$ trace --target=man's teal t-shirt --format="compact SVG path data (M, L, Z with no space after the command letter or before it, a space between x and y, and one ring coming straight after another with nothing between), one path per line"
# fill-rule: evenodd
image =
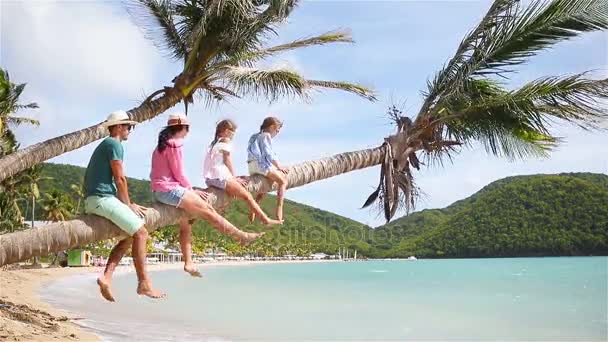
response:
M110 162L114 160L123 160L124 150L122 145L119 140L111 137L106 137L97 147L93 153L86 170L84 182L86 196L116 196L116 186L114 181Z

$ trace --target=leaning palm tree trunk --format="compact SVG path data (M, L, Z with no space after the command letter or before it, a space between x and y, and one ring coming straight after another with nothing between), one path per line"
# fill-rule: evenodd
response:
M75 220L53 223L48 225L0 236L0 266L26 260L36 256L42 256L119 236L123 233L113 224L107 220L93 215L84 215ZM300 163L289 168L288 179L290 189L353 171L379 165L384 157L384 146L375 148L344 153L318 160ZM146 213L146 226L149 231L175 223L185 213L173 207L156 203ZM248 187L251 192L267 192L273 190L271 185L264 177L254 176L250 181ZM230 198L220 191L209 189L212 193L208 200L217 209L225 208L230 203Z
M4 157L0 158L0 180L6 179L21 171L43 162L47 160L65 153L76 149L100 139L107 135L107 131L102 122L98 124L45 141L14 152ZM177 91L164 92L164 95L152 101L145 101L139 106L130 110L129 114L132 120L140 122L146 121L151 119L177 104L184 97Z

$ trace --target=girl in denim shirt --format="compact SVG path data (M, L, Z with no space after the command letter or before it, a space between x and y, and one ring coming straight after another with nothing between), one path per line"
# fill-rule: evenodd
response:
M277 117L266 117L260 128L260 132L251 136L248 145L248 159L247 159L250 175L258 174L266 177L272 182L276 182L278 186L276 216L279 221L283 221L283 209L284 197L288 182L286 177L288 170L280 165L272 148L272 139L279 133L283 123ZM250 211L249 219L253 223L256 214L254 211ZM265 194L260 192L256 197L256 201L259 203Z

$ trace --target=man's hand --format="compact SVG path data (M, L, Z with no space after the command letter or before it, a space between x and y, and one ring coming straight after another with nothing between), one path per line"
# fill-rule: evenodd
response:
M278 169L278 170L285 174L289 174L287 173L289 172L287 168L281 167L279 168Z
M209 197L209 193L205 191L199 190L194 190L194 192L198 195L205 201L207 201Z
M236 181L241 185L244 187L245 187L249 184L249 180L247 178L241 177L236 177Z
M137 214L139 216L143 218L144 216L145 218L145 212L148 208L138 205L134 203L131 203L129 206L131 210Z

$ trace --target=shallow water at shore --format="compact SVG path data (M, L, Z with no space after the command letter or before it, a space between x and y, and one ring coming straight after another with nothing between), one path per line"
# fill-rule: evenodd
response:
M256 265L232 267L205 267L203 279L190 278L178 270L151 273L155 285L169 293L167 300L155 301L135 296L135 278L133 273L117 275L114 285L118 303L107 303L100 298L92 274L61 279L47 286L42 293L43 298L52 304L84 318L80 323L91 328L107 341L145 340L286 340L334 339L417 340L607 340L608 336L608 257L586 258L548 258L388 261Z

